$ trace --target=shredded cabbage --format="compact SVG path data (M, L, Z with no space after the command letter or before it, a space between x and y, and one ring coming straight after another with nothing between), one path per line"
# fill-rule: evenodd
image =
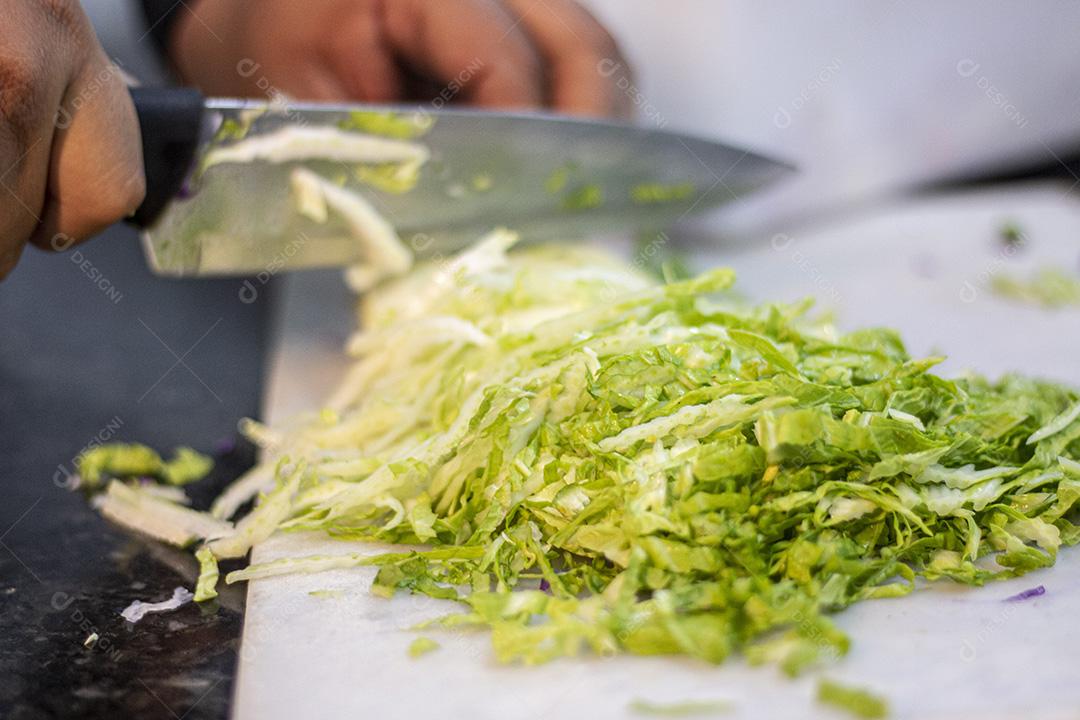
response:
M139 622L146 614L169 612L176 610L192 600L193 596L191 592L182 587L176 587L169 599L157 602L148 602L137 600L133 602L119 614L127 621L133 624Z
M248 425L263 449L264 461L218 499L203 528L177 509L173 541L203 540L201 597L209 596L212 558L238 558L273 532L318 531L339 538L420 546L389 554L350 554L289 558L227 573L227 583L282 574L375 565L375 593L413 592L460 601L465 611L433 624L488 626L499 659L535 663L583 651L689 655L715 663L742 649L752 661L772 660L792 673L846 652L849 643L828 615L861 599L904 596L921 576L977 585L1052 564L1060 546L1080 541L1074 513L1080 496L1080 397L1071 389L1022 377L945 379L930 372L940 358L912 359L895 332L878 329L843 334L808 319L806 304L745 307L727 293L735 278L727 269L664 284L611 257L588 248L549 246L508 253L515 235L499 230L455 259L419 267L373 291L362 303L360 330L348 345L356 363L324 409L272 430ZM265 493L251 513L234 525L226 520L258 493ZM878 706L830 689L828 695L873 713ZM158 511L159 497L126 501Z
M1006 299L1025 304L1040 306L1047 309L1058 309L1080 306L1080 278L1055 266L1039 268L1029 279L1018 278L1004 273L995 275L991 282L991 290L997 295Z
M850 687L828 680L823 680L818 683L817 697L820 702L831 705L843 710L856 717L863 718L883 718L888 716L889 710L887 702L882 699L863 689Z
M212 459L183 446L177 449L172 460L166 461L154 450L143 445L116 443L94 447L81 454L77 464L79 479L78 485L85 488L95 488L109 478L156 478L170 485L178 486L199 480L206 476L213 467Z
M245 138L234 143L213 148L202 161L202 170L221 164L243 164L255 162L282 163L312 159L331 159L346 163L382 164L393 163L424 164L430 155L424 144L369 134L347 131L327 126L310 127L291 125L274 132Z

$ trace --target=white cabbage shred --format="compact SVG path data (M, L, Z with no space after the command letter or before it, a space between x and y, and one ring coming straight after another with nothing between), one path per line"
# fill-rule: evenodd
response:
M131 623L137 623L147 614L173 611L193 600L194 594L182 587L176 587L169 599L158 602L147 602L139 600L134 601L120 613L125 620Z

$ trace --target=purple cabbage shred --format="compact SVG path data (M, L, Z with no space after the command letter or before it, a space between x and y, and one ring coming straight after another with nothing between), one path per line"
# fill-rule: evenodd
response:
M214 445L214 452L218 455L227 455L232 453L236 449L237 445L235 437L228 437L220 440Z
M1035 597L1041 596L1045 594L1046 590L1044 586L1040 585L1039 586L1025 590L1019 593L1006 598L1005 601L1012 602L1023 601Z

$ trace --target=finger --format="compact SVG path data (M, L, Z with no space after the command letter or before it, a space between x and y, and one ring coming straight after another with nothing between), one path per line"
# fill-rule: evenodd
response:
M445 100L458 99L480 106L504 108L540 107L544 101L540 58L512 17L495 0L396 0L383 4L383 25L388 44L401 60L417 72L432 78L443 86L437 96Z
M33 133L17 133L8 125L0 122L0 264L10 270L21 254L24 244L40 221L49 165L48 153L52 135L44 136L41 130L35 129Z
M350 97L349 91L336 72L321 64L317 64L286 74L280 79L280 83L274 87L274 91L289 99L320 102L339 102Z
M35 53L19 44L19 34L0 35L0 262L6 274L20 255L24 244L39 222L48 175L49 155L53 131L53 112L64 91L64 70L51 71Z
M61 105L57 130L54 134L43 215L30 241L42 248L64 250L73 243L95 235L108 226L132 214L142 201L145 191L141 143L136 116L127 88L115 66L98 50L83 67L68 88Z
M394 102L402 100L403 86L402 76L394 57L394 51L387 42L377 12L354 12L327 38L327 45L323 53L327 66L336 76L344 92L338 99L352 99L367 102Z
M630 114L631 104L625 93L619 91L612 73L602 71L606 67L619 67L623 78L629 73L627 64L612 36L586 10L573 0L505 0L506 4L517 17L545 61L550 104L557 110L568 113L595 116L625 116Z

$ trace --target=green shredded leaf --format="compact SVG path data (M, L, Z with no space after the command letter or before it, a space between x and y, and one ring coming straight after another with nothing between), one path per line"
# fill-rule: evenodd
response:
M1080 306L1080 276L1066 272L1057 267L1046 267L1039 270L1028 279L1020 279L1004 273L996 274L991 281L991 289L996 295L1021 303L1039 306L1050 309L1057 309L1075 306Z
M175 486L184 485L202 479L213 469L213 460L186 447L178 448L172 460L165 462L155 450L143 445L114 443L98 446L85 451L78 459L76 464L83 486L93 489L102 486L108 479L154 478Z
M218 596L216 588L219 577L217 560L209 548L203 547L196 551L195 556L201 566L194 595L195 602L203 602Z
M1026 444L1034 444L1039 442L1064 431L1072 424L1080 418L1080 402L1069 408L1053 419L1034 433L1027 439Z
M418 138L428 133L434 125L435 121L434 116L418 113L404 113L373 111L351 111L347 119L338 122L338 126L344 130L356 131L403 140Z
M420 178L421 165L415 163L387 163L372 165L361 165L354 168L353 173L358 181L383 192L394 194L404 194L414 189Z
M545 182L545 190L548 194L557 195L565 189L569 181L571 176L576 171L577 167L574 163L568 163L554 170Z
M213 460L187 447L181 447L176 450L173 459L163 464L161 468L161 478L170 485L179 486L185 485L203 479L213 468Z
M832 705L844 710L857 717L864 718L884 718L888 716L889 710L887 702L883 699L863 689L848 687L822 678L818 685L817 698L822 703Z
M1025 236L1023 231L1019 224L1014 221L1008 221L1001 226L1000 231L1000 237L1007 247L1012 248L1017 248L1023 245L1025 241Z
M644 183L634 186L631 190L631 199L634 204L643 205L662 203L683 200L692 196L696 189L693 183L686 182L675 184L651 183Z
M309 595L313 597L332 599L339 599L344 597L344 591L333 589L334 590L326 589L323 590L317 590L309 591Z
M659 717L681 718L713 716L730 712L734 709L731 703L723 700L707 701L687 701L672 703L658 703L637 699L629 703L629 709L637 714Z
M279 484L253 511L238 522L231 533L211 540L207 547L219 558L235 558L244 556L252 546L270 537L286 518L290 512L294 494L303 478L306 467L302 462L294 466L289 466L284 462L279 465Z
M135 444L108 444L92 448L81 454L76 462L81 482L88 487L98 487L111 478L122 478L157 475L161 470L163 461L157 452L146 446Z
M476 174L470 181L470 185L473 191L478 192L486 192L491 190L494 184L493 178L487 174Z
M426 637L417 637L410 645L408 649L408 653L411 658L418 658L424 655L439 649L440 645L435 641Z
M562 205L565 210L572 211L581 211L593 209L602 205L604 200L603 191L601 187L597 184L584 184L568 192L563 199Z
M253 116L248 115L240 118L226 118L221 124L214 136L213 143L215 144L232 140L241 140L247 135L250 130L253 119Z

